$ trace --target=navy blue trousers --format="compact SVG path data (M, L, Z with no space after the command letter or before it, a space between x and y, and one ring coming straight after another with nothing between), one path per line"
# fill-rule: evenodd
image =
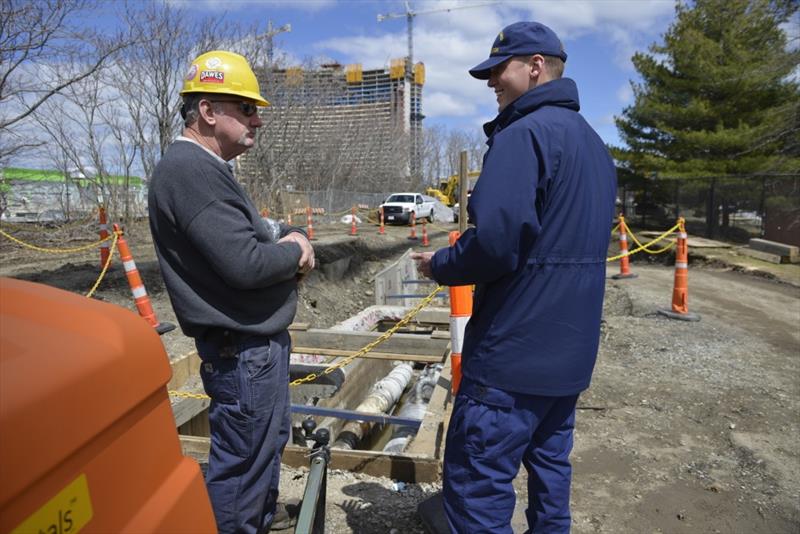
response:
M447 434L443 468L443 498L446 515L451 531L459 534L498 533L513 533L510 525L516 500L513 483L522 462L528 473L528 506L526 513L530 533L569 533L571 518L569 508L571 469L569 457L572 447L577 396L555 397L518 394L480 385L464 377L454 404Z
M259 534L266 531L273 518L277 502L281 455L288 440L290 429L290 396L288 388L290 340L288 333L284 332L274 336L249 338L233 347L222 347L196 340L197 349L202 360L201 376L206 393L211 397L209 412L211 442L206 483L220 534Z

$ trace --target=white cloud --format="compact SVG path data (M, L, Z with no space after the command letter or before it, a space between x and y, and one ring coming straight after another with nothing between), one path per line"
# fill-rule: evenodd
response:
M166 0L167 5L184 8L190 8L195 11L200 10L204 10L218 12L232 12L244 10L262 9L268 6L273 9L294 9L307 12L316 12L334 6L337 0L269 0L269 3L262 0Z
M424 104L425 112L428 117L449 116L457 117L458 116L470 116L476 113L477 109L474 103L451 93L433 92L424 96Z

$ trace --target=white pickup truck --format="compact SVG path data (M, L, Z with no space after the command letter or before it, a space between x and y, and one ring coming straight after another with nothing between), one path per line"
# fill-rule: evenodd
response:
M389 196L380 206L383 210L385 223L409 223L411 218L411 213L414 213L417 221L425 217L428 221L432 223L434 210L434 203L433 199L428 199L418 193L408 193L395 193Z

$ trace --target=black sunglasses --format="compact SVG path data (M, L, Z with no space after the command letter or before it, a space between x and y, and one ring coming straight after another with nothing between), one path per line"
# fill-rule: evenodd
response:
M248 101L239 100L215 99L209 99L210 102L222 102L237 103L241 112L244 116L249 117L253 116L257 111L257 107L255 103Z

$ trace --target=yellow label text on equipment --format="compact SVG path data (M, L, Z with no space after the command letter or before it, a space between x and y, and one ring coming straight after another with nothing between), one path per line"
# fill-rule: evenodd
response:
M93 512L86 475L82 474L67 486L13 530L10 534L76 534L93 518Z

